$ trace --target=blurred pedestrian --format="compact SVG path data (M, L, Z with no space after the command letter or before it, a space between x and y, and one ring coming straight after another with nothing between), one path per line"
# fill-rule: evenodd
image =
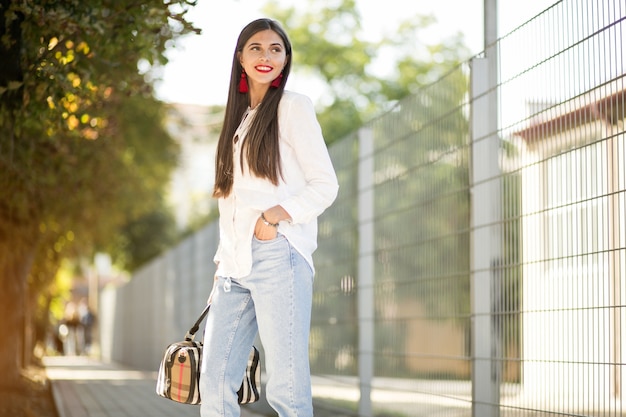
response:
M73 356L79 354L80 347L79 345L80 341L79 330L80 323L77 304L72 299L66 303L63 320L62 324L66 327L61 329L61 335L62 333L64 344L64 348L63 350L65 355Z
M80 353L88 355L91 349L93 339L92 334L94 322L95 318L88 304L87 300L84 298L80 300L78 308L79 318L80 323L82 330L82 344Z

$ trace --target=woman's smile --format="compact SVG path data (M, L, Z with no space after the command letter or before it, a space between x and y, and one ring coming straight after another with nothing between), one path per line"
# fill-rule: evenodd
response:
M257 71L267 73L267 72L271 72L273 69L273 67L267 66L258 66L256 67L255 67Z

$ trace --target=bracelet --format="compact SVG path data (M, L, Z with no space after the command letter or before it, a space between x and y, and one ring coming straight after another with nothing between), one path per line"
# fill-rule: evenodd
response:
M260 217L263 223L267 226L275 227L275 228L279 226L279 224L277 223L270 223L265 217L263 212L262 212Z

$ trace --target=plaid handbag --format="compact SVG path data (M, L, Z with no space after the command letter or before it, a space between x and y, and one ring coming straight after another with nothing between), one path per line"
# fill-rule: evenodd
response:
M195 334L198 330L201 323L208 313L210 306L208 304L194 325L187 333L184 341L172 343L166 348L164 356L160 364L157 378L156 393L160 396L178 402L188 404L201 404L199 385L203 343L199 341L194 341ZM260 396L260 371L259 352L256 347L252 346L242 384L238 392L238 399L240 404L256 402Z

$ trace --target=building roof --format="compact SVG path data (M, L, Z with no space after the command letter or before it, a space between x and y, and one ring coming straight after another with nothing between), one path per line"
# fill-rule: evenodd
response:
M558 134L598 120L608 124L615 125L626 118L626 89L622 89L611 94L602 96L599 100L594 98L601 94L597 89L571 100L564 102L543 111L542 114L553 116L546 120L533 122L529 127L514 133L519 136L529 143L552 137Z

